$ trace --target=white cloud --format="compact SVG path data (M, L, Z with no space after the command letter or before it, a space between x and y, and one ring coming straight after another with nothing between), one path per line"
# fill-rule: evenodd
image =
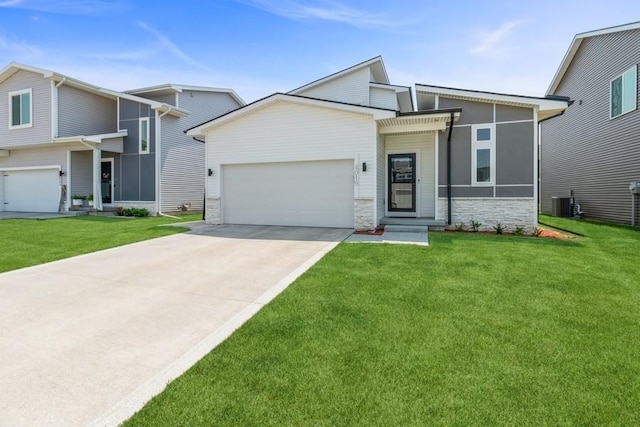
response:
M118 0L0 0L0 7L8 7L48 13L75 15L92 15L101 14L112 10L121 9L124 5Z
M209 68L189 56L167 36L144 22L138 21L137 23L140 27L154 36L162 48L163 48L178 58L191 65L205 70L209 70Z
M297 20L321 20L338 22L357 27L394 27L407 24L408 20L405 18L401 20L394 20L387 15L379 14L373 14L367 11L350 7L336 1L324 0L317 0L302 2L294 0L277 1L275 0L236 0L236 2L249 6L260 9L266 12L287 18Z
M37 47L17 38L0 35L0 52L5 51L13 55L18 55L24 57L30 57L37 56L41 54L41 50Z
M518 21L510 21L503 24L495 30L481 34L477 44L470 51L470 53L476 56L487 57L492 57L499 56L509 50L509 44L507 41L513 30L524 23L524 21L516 20Z

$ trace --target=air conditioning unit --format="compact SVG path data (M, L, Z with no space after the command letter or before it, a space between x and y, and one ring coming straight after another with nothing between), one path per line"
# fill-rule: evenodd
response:
M559 217L571 217L572 215L571 198L567 197L552 197L552 215Z

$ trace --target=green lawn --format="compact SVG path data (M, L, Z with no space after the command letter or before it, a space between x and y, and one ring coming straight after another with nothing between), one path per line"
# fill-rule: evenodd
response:
M640 232L630 229L543 217L544 221L586 236L567 241L526 237L476 235L468 233L430 233L431 247L364 244L341 244L230 337L127 422L125 426L148 425L194 426L201 425L275 426L292 425L640 425L640 272L637 254L640 243Z
M190 214L182 216L178 220L164 217L134 218L90 216L83 216L42 220L24 219L8 220L0 220L0 272L6 271L60 259L157 237L178 233L185 229L176 227L160 227L160 225L200 219L202 214Z

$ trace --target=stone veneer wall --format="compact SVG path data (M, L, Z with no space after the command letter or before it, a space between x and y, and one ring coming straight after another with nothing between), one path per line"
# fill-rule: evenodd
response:
M205 223L217 225L222 223L221 220L221 200L218 196L218 198L207 198L206 200Z
M355 230L371 230L375 229L374 219L375 207L374 198L354 198L354 214Z
M472 219L481 223L480 230L494 231L493 227L500 222L508 231L512 231L517 227L523 227L527 233L532 233L537 226L537 203L535 199L497 198L484 199L480 198L452 198L452 227L462 222L469 229ZM447 198L439 198L437 217L446 220L447 216Z

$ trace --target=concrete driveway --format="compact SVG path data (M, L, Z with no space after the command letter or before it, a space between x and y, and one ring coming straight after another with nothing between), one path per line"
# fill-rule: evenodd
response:
M0 425L117 425L135 412L149 399L224 339L331 249L350 234L351 230L252 226L208 226L196 224L191 232L138 243L37 266L0 274Z

